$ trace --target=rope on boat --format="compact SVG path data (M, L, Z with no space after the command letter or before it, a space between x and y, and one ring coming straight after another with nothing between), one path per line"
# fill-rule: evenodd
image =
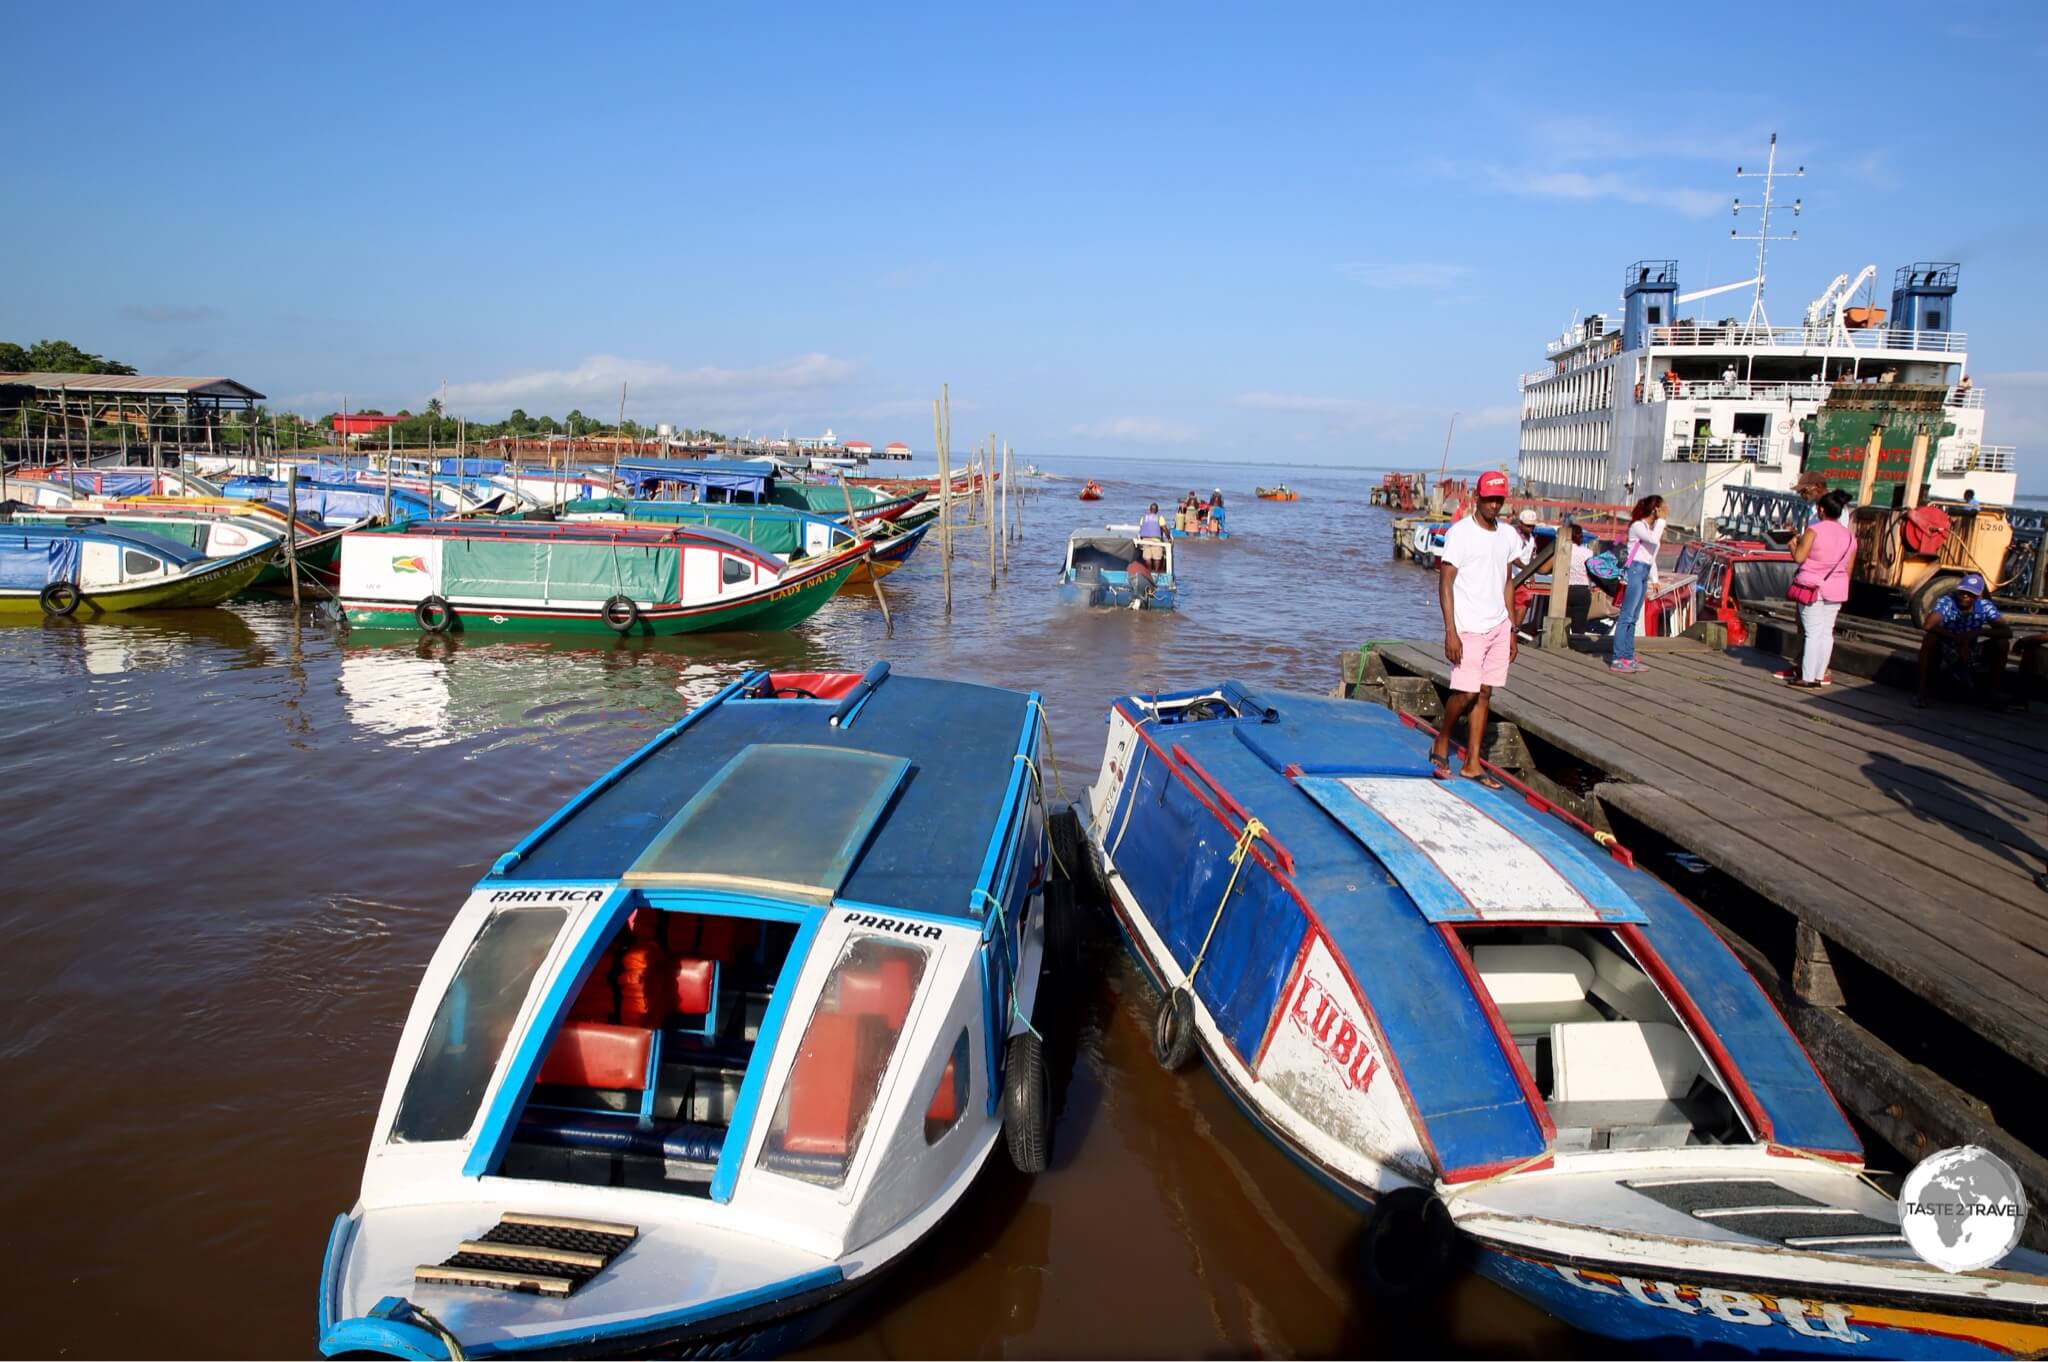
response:
M1553 1151L1547 1144L1544 1149L1488 1177L1454 1187L1439 1194L1441 1200L1447 1204L1460 1196L1495 1184L1522 1173L1552 1157Z
M1050 822L1051 812L1044 803L1042 775L1028 754L1018 753L1013 757L1013 761L1022 761L1028 768L1039 796L1041 811L1041 827L1049 854L1055 867L1071 880L1071 874L1059 856L1055 840L1052 835ZM1055 767L1056 781L1059 775ZM1064 799L1063 789L1060 794Z
M1039 716L1041 729L1045 737L1048 755L1048 763L1055 772L1055 788L1062 803L1068 802L1053 746L1049 713L1039 699L1033 698L1030 702L1030 707L1036 710Z
M1765 1146L1768 1153L1801 1157L1821 1164L1837 1172L1842 1171L1845 1165L1840 1162L1809 1150L1784 1144L1772 1139ZM1857 1168L1856 1178L1878 1194L1892 1200L1897 1199L1895 1194L1888 1191L1875 1181L1867 1166Z
M1124 818L1108 848L1107 856L1113 858L1118 850L1124 834L1127 829L1137 802L1140 790L1138 782L1145 759L1150 750L1148 744L1140 744L1138 757L1126 782L1132 789L1131 797L1127 802Z
M1018 972L1018 961L1012 949L1005 911L1002 902L987 890L977 887L970 898L977 896L988 901L994 908L1004 945L1003 956L1009 979L1009 985L1006 991L1010 1016L1013 1020L1022 1022L1028 1032L1043 1043L1043 1037L1035 1028L1028 1017L1023 1016L1016 1002L1016 983ZM1021 950L1021 941L1016 949Z
M1239 834L1230 857L1232 872L1200 948L1188 971L1183 986L1191 993L1195 978L1204 961L1205 956L1225 909L1236 886L1253 841L1266 835L1268 830L1261 820L1255 817L1248 820Z

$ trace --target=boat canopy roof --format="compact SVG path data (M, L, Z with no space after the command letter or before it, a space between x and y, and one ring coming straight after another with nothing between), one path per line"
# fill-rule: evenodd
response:
M1695 910L1653 876L1604 852L1560 818L1532 809L1520 793L1432 781L1423 737L1385 707L1225 684L1188 695L1224 694L1239 712L1236 719L1148 725L1141 731L1184 776L1266 824L1270 840L1285 847L1284 878L1294 894L1246 898L1209 956L1219 989L1235 974L1232 1043L1254 1054L1306 928L1281 900L1297 899L1317 920L1373 1010L1444 1169L1498 1165L1540 1155L1547 1140L1448 936L1498 923L1568 922L1639 933L1684 988L1754 1095L1776 1141L1806 1149L1856 1151L1860 1144L1789 1030L1734 956ZM1540 894L1517 881L1510 903L1488 904L1464 857L1439 854L1476 836L1483 856L1513 850L1557 883ZM1135 836L1121 843L1120 862L1153 853ZM1155 696L1117 702L1135 722ZM1434 803L1459 826L1423 826ZM1151 875L1184 876L1174 865L1158 865Z
M368 533L400 533L410 536L438 538L537 541L553 543L615 543L648 546L700 543L719 547L751 559L766 560L779 569L783 567L743 537L708 526L672 527L631 522L578 520L563 522L531 520L466 520L407 521Z
M885 674L857 700L753 699L737 684L700 707L538 830L493 868L492 882L624 881L635 886L722 888L809 903L826 899L978 922L985 909L974 892L1003 822L1014 782L1032 778L1017 755L1036 718L1032 696L969 683Z
M103 543L150 553L181 567L206 560L206 555L191 548L152 534L102 525L79 524L75 521L65 524L10 524L0 531L0 549L46 550L53 541L66 541Z
M673 459L628 459L617 462L614 471L619 480L638 486L677 484L764 496L775 483L776 469L771 462L743 460L726 461Z

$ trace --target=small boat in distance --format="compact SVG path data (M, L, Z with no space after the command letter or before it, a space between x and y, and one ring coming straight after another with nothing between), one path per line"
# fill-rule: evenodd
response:
M1089 478L1077 495L1079 500L1088 501L1101 500L1104 494L1101 484L1096 480Z
M352 626L419 629L428 632L539 630L646 635L726 629L775 630L788 628L815 614L873 549L867 540L792 564L720 529L616 522L466 521L436 520L349 532L342 541L340 604Z
M250 588L272 560L276 544L266 540L231 557L215 558L157 536L76 521L65 525L0 525L0 617L92 617L111 612L216 606Z
M318 1289L319 1350L327 1357L772 1356L798 1346L940 1225L1000 1144L1023 1173L1043 1171L1050 1144L1050 1090L1037 1031L1045 973L1074 969L1071 885L1053 857L1040 771L1048 743L1036 694L892 674L884 661L861 674L748 672L680 720L501 855L456 914L411 1003L374 1124L358 1202L332 1223Z
M1259 499L1279 501L1295 501L1299 499L1298 494L1286 485L1282 484L1273 488L1260 487L1255 489L1255 494Z
M1177 586L1174 574L1174 545L1170 539L1139 538L1130 533L1111 530L1105 532L1075 531L1070 537L1060 579L1059 597L1062 605L1162 610L1177 608ZM1147 550L1162 558L1163 568L1137 571Z
M1171 694L1127 696L1113 705L1103 768L1079 812L1129 949L1166 995L1154 1014L1154 1057L1170 1069L1201 1053L1239 1106L1275 1143L1364 1212L1357 1268L1375 1294L1411 1302L1443 1283L1461 1261L1574 1326L1648 1351L1680 1346L1716 1353L1893 1357L2039 1354L2048 1347L2048 1257L2019 1248L1996 1268L1950 1273L1919 1257L1901 1235L1896 1200L1866 1180L1860 1139L1769 997L1700 914L1617 845L1493 767L1471 780L1432 770L1428 736L1411 717L1365 703L1220 684Z

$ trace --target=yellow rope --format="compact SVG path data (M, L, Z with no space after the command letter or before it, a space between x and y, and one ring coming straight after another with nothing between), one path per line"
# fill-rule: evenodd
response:
M1206 953L1246 861L1253 840L1265 836L1268 830L1261 820L1252 817L1245 825L1238 837L1230 858L1232 872L1201 946L1186 976L1185 985L1191 991L1194 980L1204 960Z
M1489 1177L1455 1187L1442 1193L1440 1198L1447 1203L1464 1194L1484 1188L1526 1171L1532 1167L1552 1157L1552 1151L1548 1147Z

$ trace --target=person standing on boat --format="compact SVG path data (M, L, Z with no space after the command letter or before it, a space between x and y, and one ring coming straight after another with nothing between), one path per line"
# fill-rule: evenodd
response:
M1208 531L1212 534L1221 536L1226 527L1226 518L1223 495L1219 489L1215 489L1206 509Z
M1802 649L1799 676L1787 683L1800 689L1821 689L1831 657L1836 617L1849 596L1849 579L1856 548L1855 535L1841 520L1850 498L1847 492L1833 489L1819 500L1815 521L1790 548L1794 562L1800 565L1787 594L1797 607L1801 627Z
M1429 756L1434 777L1448 780L1451 734L1460 720L1469 717L1462 775L1495 790L1502 786L1480 764L1492 688L1505 683L1518 646L1511 613L1513 589L1511 571L1521 547L1520 535L1499 519L1509 488L1506 474L1491 470L1480 477L1472 513L1454 523L1446 533L1439 563L1439 600L1445 627L1444 654L1452 666L1449 701Z
M1648 670L1635 657L1636 632L1640 621L1645 616L1647 595L1657 579L1657 558L1666 524L1664 498L1653 495L1640 499L1634 506L1628 532L1623 597L1613 636L1610 670L1621 674L1633 674Z
M1165 537L1158 503L1153 502L1138 524L1138 536L1141 541L1159 541ZM1164 547L1156 542L1141 542L1142 555L1147 565L1155 569L1164 568Z

